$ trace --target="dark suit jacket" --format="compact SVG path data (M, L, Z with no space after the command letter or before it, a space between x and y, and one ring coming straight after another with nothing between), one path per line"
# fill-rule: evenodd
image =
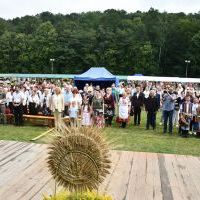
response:
M148 97L145 102L145 110L149 112L150 113L155 113L159 108L159 104L156 97Z
M140 108L142 105L143 107L144 101L144 94L141 92L140 92L138 97L137 98L137 93L134 93L131 99L131 107L135 108L133 109L137 109Z

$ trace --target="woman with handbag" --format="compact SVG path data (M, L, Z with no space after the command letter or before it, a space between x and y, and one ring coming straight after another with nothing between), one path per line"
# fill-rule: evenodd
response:
M94 125L96 125L98 127L104 127L104 121L105 123L104 114L104 99L101 94L100 91L96 91L94 96L92 100L93 117L93 121Z
M104 97L104 104L105 114L104 112L105 122L106 126L110 126L112 125L112 121L113 119L115 106L114 99L112 95L112 90L111 88L107 88L106 91L106 93Z

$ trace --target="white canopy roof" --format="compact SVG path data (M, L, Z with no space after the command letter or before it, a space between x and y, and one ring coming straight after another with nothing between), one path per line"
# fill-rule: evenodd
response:
M171 77L164 77L148 76L129 76L128 75L127 80L148 81L164 82L183 82L181 83L185 82L198 83L200 83L200 78L187 78Z

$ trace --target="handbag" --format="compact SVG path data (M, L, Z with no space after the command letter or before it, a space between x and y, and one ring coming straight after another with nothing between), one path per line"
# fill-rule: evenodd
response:
M130 116L133 116L134 114L134 108L132 107L130 111Z

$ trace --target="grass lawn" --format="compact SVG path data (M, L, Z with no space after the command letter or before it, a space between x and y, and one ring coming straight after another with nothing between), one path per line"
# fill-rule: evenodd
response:
M18 127L11 125L0 125L0 140L10 140L25 141L29 141L35 137L39 135L48 129L47 127L33 126L26 126Z
M192 136L188 138L183 138L179 136L177 132L177 128L174 128L174 132L172 136L168 134L164 135L162 133L162 127L158 123L156 131L150 130L145 130L145 119L146 121L145 113L143 113L142 120L142 125L138 127L139 126L133 126L132 119L131 120L131 124L126 127L125 129L121 129L115 122L111 128L105 128L103 133L109 140L114 141L114 149L131 151L152 152L164 153L175 154L179 154L200 156L200 139ZM39 135L48 129L44 127L28 126L21 127L9 126L0 126L0 139L7 140L11 140L28 141L33 138ZM48 143L51 141L51 137L48 135L36 141L38 143ZM158 114L157 118L160 119L160 114Z
M114 149L132 151L146 152L150 152L165 153L174 154L193 155L200 156L200 139L191 136L190 138L183 138L181 137L176 133L172 135L167 134L165 135L162 134L161 128L157 128L157 130L156 131L150 130L145 130L143 126L139 127L133 127L133 125L131 125L131 126L125 129L117 128L119 127L109 128L105 129L105 133L104 133L108 139L109 140L114 140Z

